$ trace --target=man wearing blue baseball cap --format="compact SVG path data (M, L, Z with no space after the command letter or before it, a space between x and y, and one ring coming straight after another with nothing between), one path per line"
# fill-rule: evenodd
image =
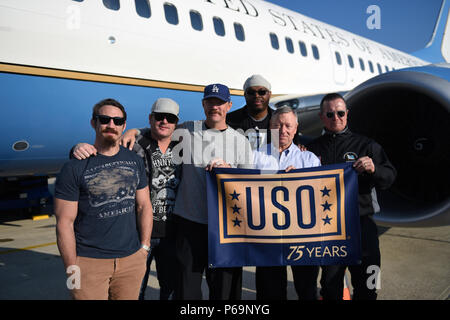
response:
M206 196L206 185L205 170L211 170L216 167L253 168L253 158L251 146L245 137L226 124L226 115L232 105L228 87L222 84L216 83L205 87L202 102L206 120L185 122L179 126L185 129L189 135L189 140L184 133L182 142L188 139L194 150L189 150L183 149L183 161L181 182L179 187L174 211L177 228L176 233L176 253L180 265L179 294L176 298L189 300L202 299L201 287L203 272L205 272L209 290L209 299L216 300L241 299L242 278L238 276L242 273L242 268L208 268L208 218ZM190 157L186 158L186 151L190 152ZM193 152L198 149L202 152ZM195 147L201 146L201 149Z

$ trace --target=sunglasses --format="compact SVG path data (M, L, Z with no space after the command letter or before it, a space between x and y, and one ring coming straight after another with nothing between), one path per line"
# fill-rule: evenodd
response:
M255 96L257 92L259 96L263 96L267 94L268 90L262 89L255 91L257 90L255 90L250 89L246 91L246 94L253 96Z
M330 119L334 117L336 113L340 119L341 118L345 116L346 112L347 111L338 111L336 112L327 112L326 114L327 118L331 118Z
M109 124L112 119L113 121L116 126L120 126L124 124L126 120L124 117L112 117L104 115L96 115L96 119L103 125Z
M153 113L154 117L156 121L161 121L165 119L167 120L167 122L172 124L176 123L178 119L175 115L167 113Z

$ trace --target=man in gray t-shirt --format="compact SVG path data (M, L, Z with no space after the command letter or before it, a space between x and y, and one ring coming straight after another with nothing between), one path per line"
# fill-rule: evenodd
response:
M206 172L216 167L252 168L253 156L250 144L246 138L226 124L226 115L232 105L228 87L221 84L212 84L205 87L202 103L207 120L184 122L174 134L173 139L182 136L182 140L174 149L175 157L182 161L182 175L176 200L174 212L177 227L176 234L176 254L181 266L179 282L180 286L177 298L191 300L202 299L201 285L203 273L205 271L209 290L209 299L214 300L240 299L242 287L242 268L223 268L211 269L207 267L208 255L208 218L206 192Z

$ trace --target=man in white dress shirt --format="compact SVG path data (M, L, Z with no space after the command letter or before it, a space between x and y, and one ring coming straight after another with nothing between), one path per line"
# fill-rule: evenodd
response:
M272 134L278 132L279 138L272 137L272 142L263 146L254 152L254 165L256 169L277 171L282 170L288 171L294 169L320 166L320 160L312 152L306 151L302 151L292 142L297 132L298 123L297 116L291 108L286 106L278 109L273 113L270 123L270 127ZM283 266L275 266L273 267L256 267L256 287L258 300L287 300L287 268ZM299 299L306 300L312 300L316 299L317 279L310 274L318 269L314 266L291 266L294 279L294 283Z

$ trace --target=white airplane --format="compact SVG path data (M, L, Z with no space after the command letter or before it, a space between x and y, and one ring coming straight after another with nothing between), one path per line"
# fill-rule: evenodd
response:
M129 116L127 122L129 128L147 126L147 115L153 102L159 97L168 97L180 102L182 121L204 118L201 102L203 87L210 83L223 83L232 88L234 108L244 105L242 86L246 78L253 74L261 74L272 83L273 103L289 104L300 111L309 106L316 106L318 97L327 92L347 92L348 103L351 108L351 128L373 137L383 145L398 170L398 179L391 191L380 196L383 211L376 219L391 225L435 225L450 224L450 192L447 180L449 157L450 68L448 64L432 65L421 59L273 4L259 0L38 0L0 0L0 101L5 120L0 129L0 177L35 176L48 177L56 174L68 157L68 149L78 141L92 141L92 130L89 124L93 104L104 98L112 97L124 104ZM444 0L430 46L423 50L440 50L446 61L450 61L449 1ZM300 124L308 131L308 122Z

